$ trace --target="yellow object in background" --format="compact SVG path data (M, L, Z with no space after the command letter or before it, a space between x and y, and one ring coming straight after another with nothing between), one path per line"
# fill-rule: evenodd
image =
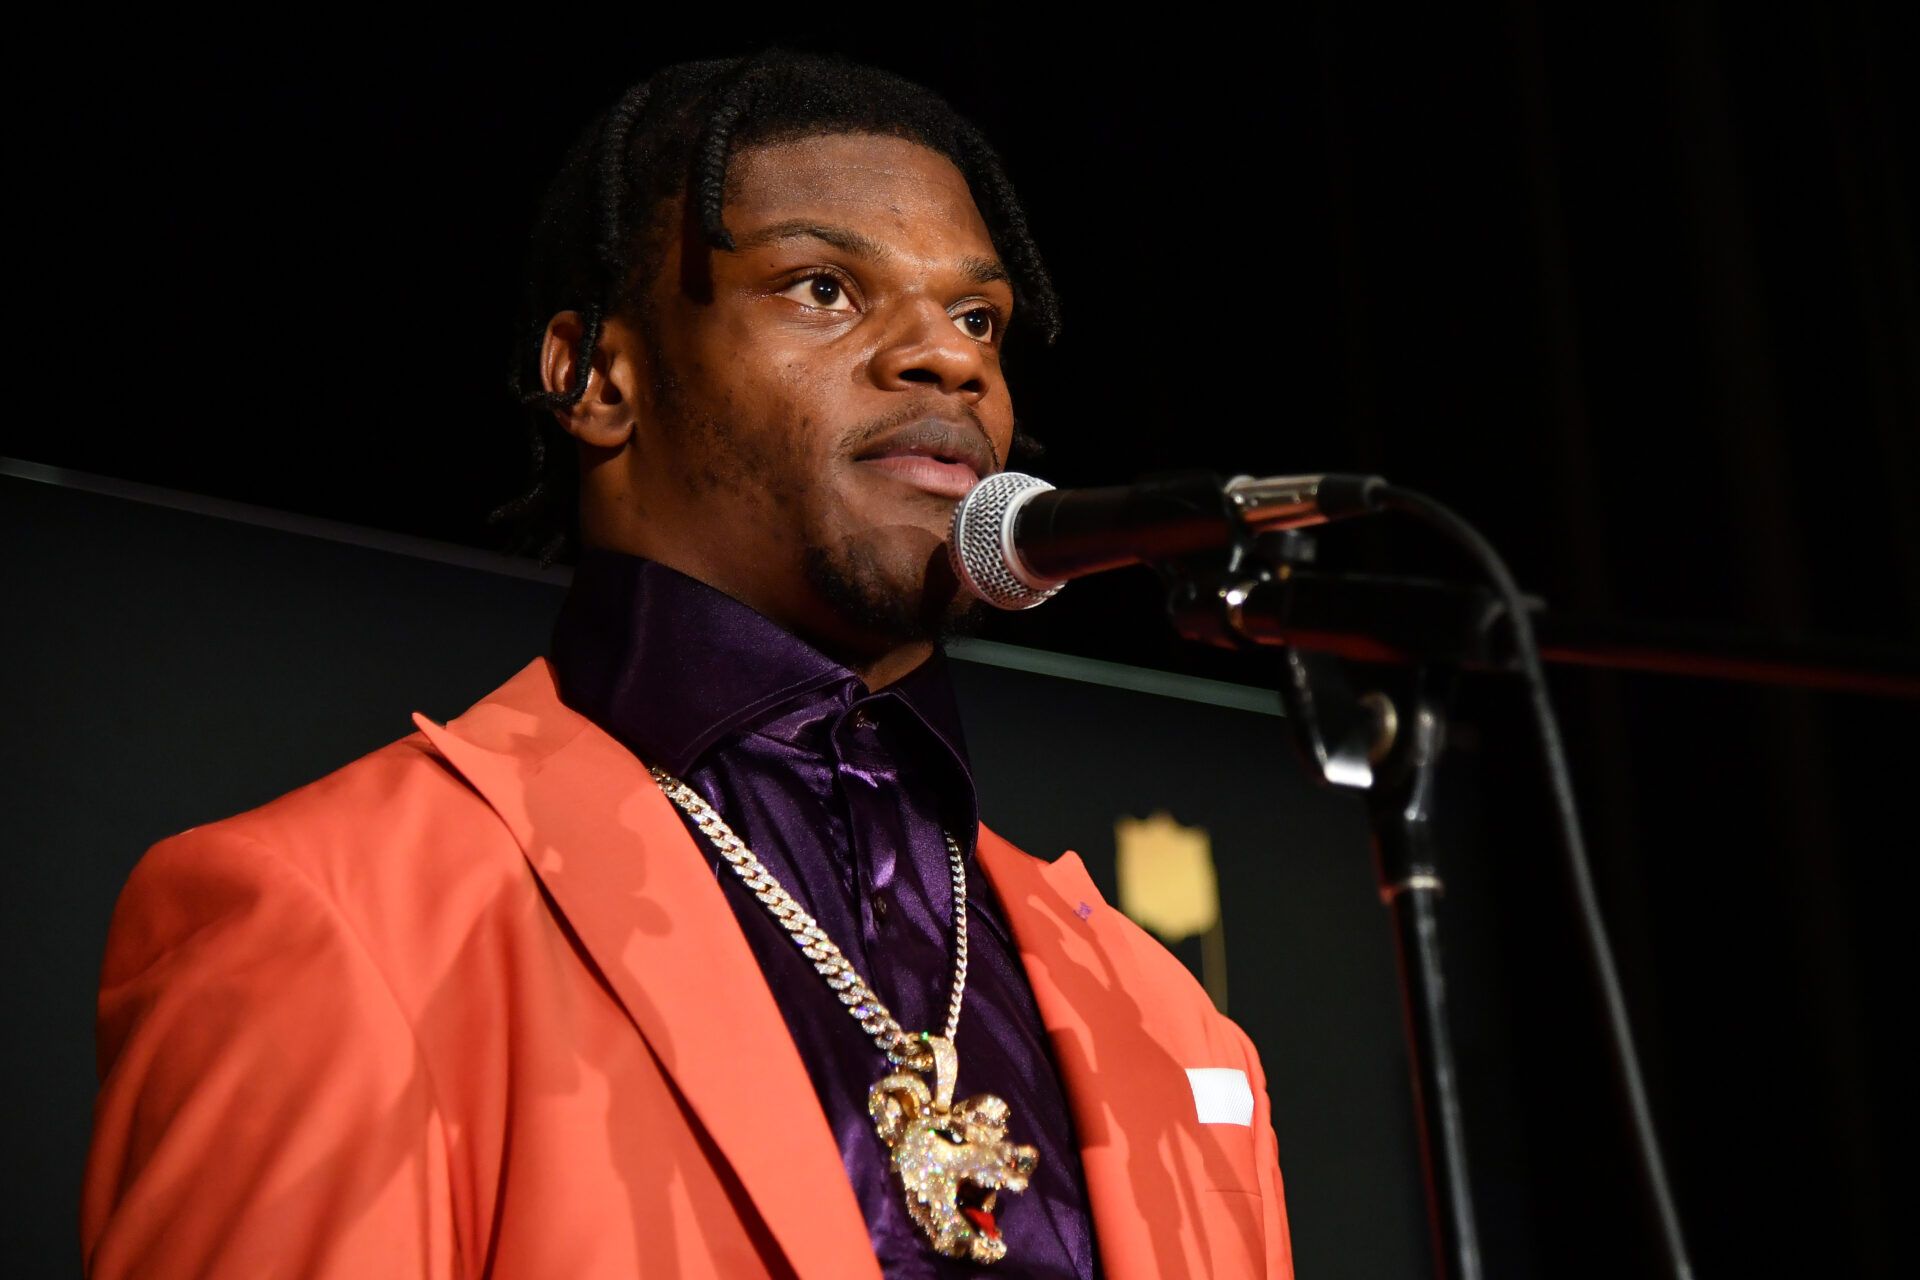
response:
M1180 825L1166 810L1157 810L1144 820L1124 816L1115 821L1116 870L1121 911L1171 946L1189 937L1202 937L1202 981L1219 1010L1226 1011L1226 959L1218 882L1207 829Z

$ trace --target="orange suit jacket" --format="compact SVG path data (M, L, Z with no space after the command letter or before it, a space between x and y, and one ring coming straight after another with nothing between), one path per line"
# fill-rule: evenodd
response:
M867 1230L812 1084L705 855L633 753L559 700L544 656L443 727L416 712L416 731L262 807L158 841L129 876L110 925L98 1003L99 1088L80 1216L84 1259L92 1277L540 1278L793 1276L878 1280ZM1001 898L1061 1070L1076 1127L1099 1252L1109 1278L1291 1276L1289 1235L1265 1081L1253 1046L1170 954L1102 900L1075 853L1046 864L981 827L978 862ZM1255 1097L1252 1125L1199 1123L1186 1067L1243 1069Z

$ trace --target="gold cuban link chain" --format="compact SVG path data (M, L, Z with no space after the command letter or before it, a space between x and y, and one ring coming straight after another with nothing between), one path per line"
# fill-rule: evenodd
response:
M891 1063L925 1073L934 1068L934 1054L923 1037L905 1031L812 916L799 905L705 799L679 779L655 766L649 771L668 798L685 811L750 891L764 904ZM952 835L942 830L952 869L956 943L954 972L944 1039L951 1042L957 1032L968 968L968 951L966 877L962 853Z

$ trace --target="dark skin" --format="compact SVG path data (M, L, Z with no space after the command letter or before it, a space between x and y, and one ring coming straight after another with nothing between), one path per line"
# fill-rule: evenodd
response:
M580 445L582 542L650 558L716 587L798 634L879 689L926 661L941 630L974 606L950 575L944 545L956 497L953 464L935 474L927 459L861 460L905 425L931 423L970 452L974 472L1000 469L1015 421L1000 359L1013 293L963 175L947 158L914 142L873 134L835 134L740 149L730 165L724 218L736 250L712 252L694 236L672 235L652 291L654 325L617 315L605 320L585 394L560 420ZM579 314L564 311L549 322L542 371L549 390L568 386L582 331Z

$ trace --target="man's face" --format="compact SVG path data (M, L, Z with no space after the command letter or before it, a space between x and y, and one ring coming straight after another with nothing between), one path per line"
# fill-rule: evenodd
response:
M673 552L705 578L815 639L870 654L931 635L970 605L946 569L944 546L954 504L979 476L1001 467L1015 423L1000 360L1013 293L964 177L948 159L916 143L876 134L840 134L745 148L731 161L725 219L737 249L711 252L681 236L667 250L655 284L650 412L627 459L648 544L667 534L679 540Z

